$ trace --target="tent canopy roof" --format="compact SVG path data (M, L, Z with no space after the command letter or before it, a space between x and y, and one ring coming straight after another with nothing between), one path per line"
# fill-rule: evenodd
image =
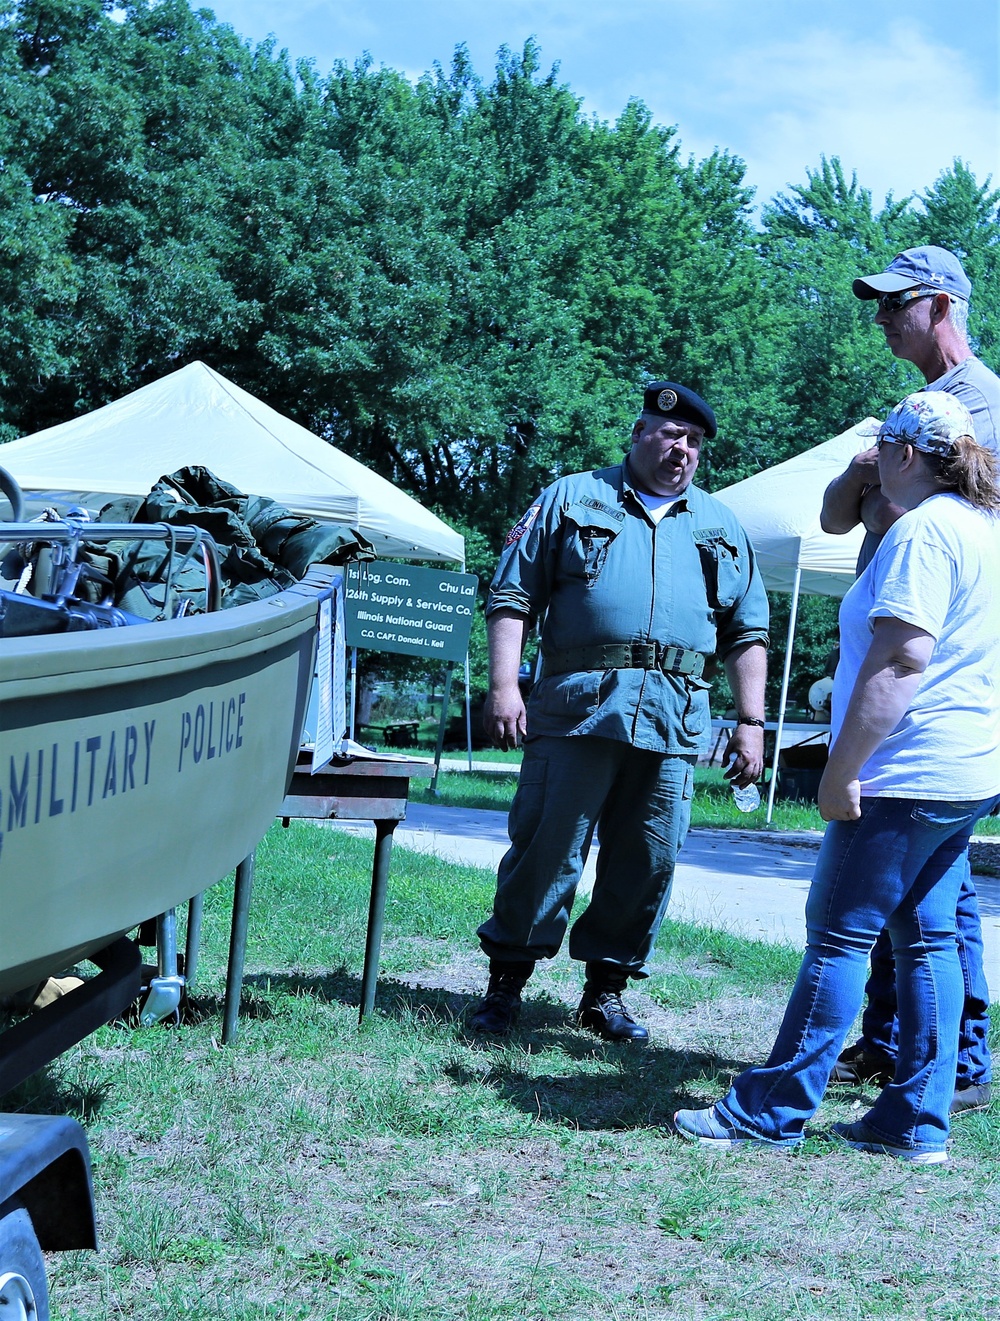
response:
M752 542L766 587L770 590L792 591L797 567L801 572L801 592L842 597L852 584L865 529L860 525L844 536L828 534L820 528L820 513L826 485L844 470L855 455L871 446L878 422L870 417L834 438L716 493L716 497L735 512Z
M378 555L464 563L464 538L388 481L225 379L202 362L195 362L98 410L1 447L0 460L27 493L47 493L55 500L97 506L120 496L145 496L160 477L189 465L201 465L246 493L272 498L301 516L350 525L372 540Z

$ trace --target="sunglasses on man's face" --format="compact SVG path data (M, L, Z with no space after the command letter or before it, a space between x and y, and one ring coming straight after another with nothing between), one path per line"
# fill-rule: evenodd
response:
M879 312L891 314L900 310L908 303L915 300L936 296L940 291L910 291L880 295L877 299L877 307Z
M908 443L906 440L889 434L880 434L875 442L876 451L880 451L884 444L900 445Z

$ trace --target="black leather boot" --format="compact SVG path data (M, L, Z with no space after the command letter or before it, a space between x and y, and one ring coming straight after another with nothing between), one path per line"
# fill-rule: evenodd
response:
M647 1028L636 1021L623 1003L622 993L627 983L627 976L607 965L589 962L586 966L587 975L582 998L576 1015L580 1026L611 1042L627 1042L638 1045L645 1045L650 1037Z
M859 1085L869 1082L875 1082L878 1086L883 1087L892 1081L896 1062L880 1051L866 1049L863 1043L859 1042L842 1051L834 1065L830 1078L830 1085Z
M521 1006L521 993L534 968L534 962L507 962L491 959L489 983L485 997L468 1018L468 1026L471 1032L499 1036L508 1034L517 1022Z

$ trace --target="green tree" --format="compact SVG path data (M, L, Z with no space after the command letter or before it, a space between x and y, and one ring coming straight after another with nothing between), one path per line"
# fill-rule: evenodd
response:
M923 382L915 368L892 358L872 320L871 308L854 297L851 282L859 275L882 269L904 244L902 226L908 203L889 200L881 212L873 211L871 193L859 185L855 175L848 181L839 160L835 158L807 173L808 183L780 196L764 210L760 249L773 284L773 296L788 309L783 370L785 400L793 411L789 426L792 454L833 436L867 415L883 415L904 393Z
M989 178L981 185L966 164L956 159L950 169L943 172L921 199L922 210L908 214L904 220L908 246L931 243L953 251L960 259L973 284L973 295L970 307L969 333L977 352L994 370L1000 369L1000 189L993 189Z
M0 418L0 438L8 439L18 434L20 418L16 401L31 401L44 381L69 370L71 359L66 350L65 333L77 296L80 281L65 248L74 218L57 197L47 197L35 188L29 166L31 145L47 133L49 101L43 69L33 78L26 75L21 54L25 34L10 22L0 25L0 92L5 112L0 118L0 396L7 404Z

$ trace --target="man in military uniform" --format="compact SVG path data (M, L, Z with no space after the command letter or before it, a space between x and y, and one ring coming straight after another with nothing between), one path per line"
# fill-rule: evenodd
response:
M972 413L978 443L1000 453L1000 379L973 353L966 336L972 286L958 258L945 248L925 246L899 252L883 273L854 279L853 292L859 299L876 302L875 323L883 330L887 346L896 357L914 363L925 378L925 389L955 394ZM952 1114L984 1108L991 1100L991 1058L987 1042L989 991L983 967L983 940L977 893L966 861L966 876L959 897L956 916L959 952L965 979L966 997L960 1032L958 1067ZM886 1084L893 1077L897 1047L895 966L888 932L883 932L873 949L861 1038L841 1054L830 1081L851 1085L871 1080ZM863 522L866 533L857 567L859 575L871 561L885 532L905 512L882 495L875 447L858 454L825 491L821 520L825 532L842 535Z
M570 935L570 955L586 965L586 982L578 1013L581 1025L612 1041L645 1042L648 1031L634 1020L620 998L629 978L643 978L669 897L676 855L687 833L695 762L711 730L705 660L716 653L724 662L740 718L727 749L733 783L746 786L761 775L768 607L746 536L730 509L692 485L703 440L716 436L715 415L699 396L679 383L657 382L647 388L626 459L620 466L561 478L540 495L509 534L488 598L490 685L484 716L486 731L499 747L512 748L524 737L524 758L509 823L512 845L500 864L493 914L477 932L491 965L488 995L469 1019L473 1031L505 1034L517 1020L522 990L538 959L555 956L567 929L575 893L596 827L601 841L593 897ZM527 632L542 614L543 675L525 709L516 680Z

